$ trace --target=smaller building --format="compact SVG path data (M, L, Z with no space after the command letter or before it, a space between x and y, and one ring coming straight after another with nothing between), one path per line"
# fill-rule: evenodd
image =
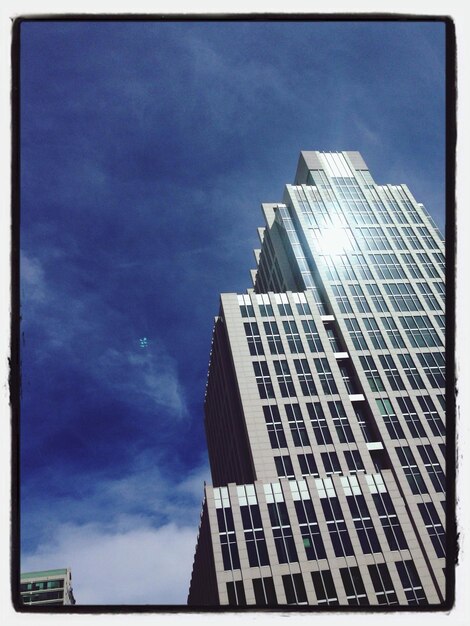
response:
M71 582L72 577L70 568L21 573L20 593L23 604L28 605L55 606L71 605L75 604Z

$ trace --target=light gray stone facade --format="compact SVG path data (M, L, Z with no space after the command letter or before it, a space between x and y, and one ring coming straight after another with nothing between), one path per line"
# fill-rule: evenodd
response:
M207 486L188 602L192 606L228 605L393 606L442 605L446 600L445 468L444 245L436 226L405 185L376 186L359 152L301 152L294 185L287 185L282 204L263 204L266 227L259 230L261 249L255 253L257 264L253 287L244 294L222 294L219 314L215 322L205 404L205 423L213 486Z

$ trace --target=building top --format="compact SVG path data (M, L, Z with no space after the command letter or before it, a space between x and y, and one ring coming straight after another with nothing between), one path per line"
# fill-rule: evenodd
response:
M41 571L27 572L21 573L21 579L37 578L62 576L66 576L69 570L66 568L62 568L60 569L54 569Z
M300 154L295 177L295 185L308 184L308 176L310 171L317 170L324 170L333 175L349 177L352 176L351 169L360 170L369 170L361 155L358 151L332 152L308 151L301 151Z

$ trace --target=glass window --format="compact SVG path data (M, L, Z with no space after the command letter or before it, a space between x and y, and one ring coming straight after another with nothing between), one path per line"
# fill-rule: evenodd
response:
M418 358L423 368L424 372L433 388L445 388L445 360L442 353L424 353L418 354Z
M253 579L253 588L255 596L256 605L261 606L273 606L277 605L277 598L274 585L273 578L271 577L265 577L263 578L259 578Z
M300 407L298 404L286 404L285 408L294 444L296 447L301 446L306 446L310 444L304 421Z
M240 565L238 549L234 527L232 511L231 511L230 505L217 508L217 515L221 548L224 567L224 570L231 570L240 569Z
M352 294L354 302L359 312L364 313L370 313L371 311L364 294L362 288L358 285L353 284L348 286Z
M326 558L326 554L317 519L312 502L309 497L307 488L304 493L299 495L297 500L294 496L294 503L296 510L300 530L306 555L308 560L317 560Z
M366 261L364 256L361 254L351 254L350 256L351 262L353 266L355 271L360 279L368 280L372 280L374 278L370 269L369 265Z
M427 604L427 599L425 594L414 563L410 560L396 563L397 570L407 599L410 605Z
M366 284L366 288L369 293L371 299L375 309L379 313L388 313L388 307L383 296L379 286L374 283Z
M287 444L282 424L278 407L275 405L263 406L263 410L270 442L273 449L287 447Z
M375 400L379 411L384 422L390 437L393 439L401 439L405 437L402 427L389 399L387 398L383 398Z
M376 441L378 437L374 433L371 427L370 420L363 405L359 406L359 403L354 403L353 407L355 412L356 417L364 439L367 443L368 442Z
M264 322L264 328L268 343L271 354L279 355L284 354L284 351L278 327L276 322L272 321Z
M351 305L348 298L345 290L343 286L339 285L332 285L332 290L338 305L340 311L345 314L353 312Z
M350 473L355 473L359 471L364 471L364 467L362 459L358 450L350 450L344 452L344 454Z
M271 398L275 397L272 383L268 368L267 362L263 361L253 361L253 367L256 381L259 393L261 399Z
M320 445L332 444L332 440L323 409L319 402L315 402L313 403L307 403L307 408L317 443Z
M398 357L400 361L402 367L413 390L414 389L425 389L424 383L422 379L410 354L399 354Z
M390 283L384 285L385 290L392 304L394 310L398 312L415 312L422 311L423 307L418 297L411 284L403 282L404 283Z
M432 502L428 502L426 503L418 503L418 507L422 516L422 518L431 540L438 558L445 557L446 537L444 528L439 518L436 508Z
M277 501L268 503L268 510L270 517L273 535L279 563L286 563L297 562L298 558L293 536L292 530L285 502Z
M365 499L362 493L355 493L357 494L347 496L346 499L351 512L352 517L361 546L363 553L366 554L381 552L381 547L373 524L370 515ZM351 476L350 480L354 479ZM361 489L357 487L358 491Z
M379 349L385 349L386 345L381 332L375 319L373 318L363 318L363 322L374 348Z
M323 348L318 332L317 328L313 320L302 320L302 324L310 351L314 353L317 352L324 352Z
M433 435L438 436L445 436L445 429L444 424L430 396L424 395L426 396L418 396L417 399L420 405L421 410L431 429Z
M290 352L294 354L303 353L304 351L298 330L296 323L292 320L287 320L283 322L284 329L287 339L290 350Z
M385 250L389 248L389 246L383 230L379 227L364 227L355 229L356 236L360 243L361 249L372 250Z
M392 605L398 604L398 600L396 594L390 575L387 565L383 562L378 564L368 565L368 568L379 605L383 604Z
M293 297L295 304L296 302L297 311L299 315L312 315L304 293L292 293Z
M418 283L417 286L425 301L429 309L436 311L441 309L441 305L438 302L433 292L430 284L426 283Z
M260 512L258 504L248 504L240 505L240 509L244 531L244 538L248 555L250 567L270 565L264 531L262 525ZM239 486L238 489L243 489L245 486Z
M240 310L242 317L254 317L254 311L252 303L249 295L243 294L237 296Z
M403 339L398 328L395 323L392 317L382 317L381 321L385 329L390 342L394 348L405 348L405 344Z
M385 389L372 356L365 355L367 356L360 356L359 358L366 377L369 383L370 389L375 392L384 391Z
M340 572L349 605L369 605L359 568L354 566L354 567L341 568Z
M292 397L296 395L294 386L287 361L285 360L277 360L279 361L274 361L274 365L276 373L277 379L278 384L281 392L282 397Z
M387 228L387 233L391 239L393 243L393 247L399 250L407 250L407 248L403 238L402 237L398 228L394 227Z
M417 448L426 469L436 491L437 492L445 492L445 475L438 461L436 454L431 445L419 445Z
M283 302L279 302L281 303L278 303L278 307L279 315L282 316L290 316L292 315L292 311L291 306L287 301L287 303Z
M353 343L355 349L360 351L363 350L367 350L367 345L363 334L356 319L352 318L348 319L345 319L345 324L350 336Z
M307 597L304 582L301 574L288 574L282 576L282 578L287 604L307 604Z
M403 279L407 277L396 255L394 254L369 254L370 260L375 270L380 278L385 280L394 279Z
M426 253L417 253L417 256L421 264L421 266L424 270L428 278L439 278L439 273L437 267Z
M327 498L321 498L321 502L327 525L328 530L333 547L336 556L352 556L354 553L351 541L338 498L335 496L329 496L327 492Z
M314 456L311 452L306 454L299 454L298 459L302 474L302 476L311 475L315 476L319 476L317 465Z
M321 458L324 466L324 470L326 475L337 474L341 474L342 471L337 453L333 451L329 452L321 453Z
M417 348L442 346L442 342L433 326L428 318L424 316L404 316L399 319L412 346Z
M351 443L355 441L348 418L345 411L343 403L340 401L331 401L327 403L333 420L340 443Z
M412 401L408 396L403 398L397 398L400 410L404 417L411 435L414 438L420 438L426 435L424 428L420 420Z
M342 352L341 347L340 345L338 336L335 329L332 325L328 324L325 327L326 333L331 346L333 352Z
M440 252L436 252L438 253L432 253L432 258L433 256L434 261L441 271L444 273L445 267L445 259L444 255Z
M339 370L348 394L353 395L359 393L356 384L355 380L352 375L352 370L349 361L343 360L338 360L338 366Z
M404 233L407 241L408 247L415 250L420 249L423 247L416 234L414 230L410 227L404 227L403 230Z
M243 581L239 581L231 581L226 583L228 597L228 601L229 605L246 606L246 600L244 588Z
M244 325L246 335L249 348L250 354L254 356L259 355L264 355L264 351L259 332L258 324L255 322L245 322Z
M396 391L405 389L403 381L399 373L392 356L389 354L384 355L379 355L379 359L381 363L383 369L386 375L392 390Z
M330 570L322 570L320 571L311 572L312 579L314 587L318 605L326 604L327 605L337 605L339 604L336 591Z
M301 388L304 396L317 395L317 391L314 383L312 374L307 359L294 359L294 364Z
M401 257L403 263L410 274L412 278L421 279L424 277L419 267L412 254L402 254Z
M294 478L294 471L291 458L287 455L282 456L278 456L274 457L277 473L278 477Z
M405 446L396 448L397 454L412 492L414 495L428 493L425 483L419 470L414 457L409 446Z
M418 232L421 237L424 241L425 245L420 247L428 249L438 249L438 245L431 234L427 227L421 227L417 227Z
M268 294L256 294L259 310L262 317L266 317L273 316L273 309L271 304L269 298ZM266 248L262 249L267 253L269 253L267 246Z
M330 395L337 394L338 392L330 367L326 358L315 358L314 360L320 382L324 393Z
M380 521L382 525L389 547L391 551L403 550L408 548L404 534L391 499L390 495L386 490L384 484L381 489L372 494L373 499L378 512Z

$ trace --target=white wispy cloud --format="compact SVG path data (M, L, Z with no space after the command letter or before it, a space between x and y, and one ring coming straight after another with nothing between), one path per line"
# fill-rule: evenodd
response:
M188 590L197 536L204 481L209 479L209 469L205 461L182 477L173 477L159 466L160 458L146 452L136 458L135 467L120 478L104 478L82 475L80 492L46 504L40 501L29 513L38 517L42 522L37 529L36 547L23 553L21 571L29 571L71 566L76 599L82 604L185 604ZM46 514L52 506L53 515Z
M197 528L171 523L155 529L137 517L129 517L124 524L111 529L97 524L78 525L66 524L58 528L50 540L40 545L34 553L22 558L21 571L31 571L71 566L74 592L77 604L100 604L109 605L132 604L186 604L197 535Z
M60 354L61 360L67 360L70 366L83 366L96 380L98 386L113 390L116 396L148 407L151 412L160 407L169 410L178 418L187 417L187 410L184 389L178 375L176 362L168 352L162 340L156 335L147 349L139 352L138 331L128 330L128 334L135 337L135 349L130 349L108 337L107 327L110 321L119 322L122 327L126 328L126 321L118 311L110 309L91 292L64 293L47 278L43 260L22 252L21 259L22 311L24 328L33 325L40 328L42 339L41 350L33 354L36 361L45 360L52 352ZM48 254L58 257L61 253L56 250L44 253L46 259Z

